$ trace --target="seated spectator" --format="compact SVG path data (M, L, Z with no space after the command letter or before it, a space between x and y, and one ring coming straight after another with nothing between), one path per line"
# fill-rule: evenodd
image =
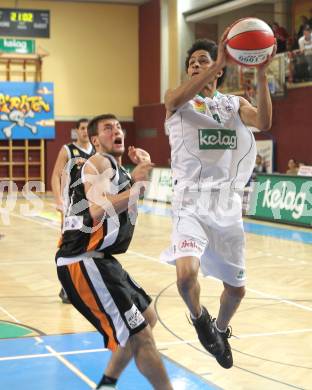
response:
M311 29L309 25L306 25L303 31L303 36L298 40L299 48L300 52L304 54L304 60L306 67L306 71L307 75L305 78L307 81L312 80L312 34Z
M311 51L312 54L312 36L311 27L308 25L306 25L303 30L303 35L298 41L299 49L302 53L306 53L310 51Z
M277 22L273 22L272 27L273 32L276 39L277 45L277 53L285 52L287 49L287 40L289 36L289 35L285 28L280 26L279 25Z
M290 159L288 162L288 170L286 172L287 175L297 175L298 173L298 165L295 159Z
M257 154L256 158L255 167L254 165L253 173L267 173L266 167L264 161L263 162L263 157L259 154Z
M297 39L301 38L303 35L303 31L306 25L309 24L309 20L308 19L305 15L303 15L299 18L301 18L301 22L302 22L299 28L297 35Z
M250 185L251 181L255 181L258 173L267 173L267 170L265 164L261 155L257 153L255 165L250 179L247 185L248 186Z

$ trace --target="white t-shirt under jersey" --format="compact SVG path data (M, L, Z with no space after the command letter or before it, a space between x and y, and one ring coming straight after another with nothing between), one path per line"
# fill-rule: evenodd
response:
M165 123L171 147L171 163L174 189L176 193L188 187L190 191L201 191L226 185L233 189L240 189L244 187L250 178L255 162L256 150L254 137L250 129L243 124L239 115L239 97L231 95L226 95L216 92L213 98L205 97L198 95L178 109Z

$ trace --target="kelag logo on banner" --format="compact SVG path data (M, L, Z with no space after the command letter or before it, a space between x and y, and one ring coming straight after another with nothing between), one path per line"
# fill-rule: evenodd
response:
M0 139L50 139L55 137L54 106L53 83L46 83L42 82L38 83L28 82L0 82Z

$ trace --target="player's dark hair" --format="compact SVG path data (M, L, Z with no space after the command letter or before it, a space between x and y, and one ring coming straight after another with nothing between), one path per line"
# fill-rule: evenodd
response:
M88 124L88 119L86 118L83 118L79 119L76 123L76 129L80 129L79 128L81 124L82 123L87 122Z
M213 41L208 39L197 39L189 49L187 52L187 56L185 62L185 69L187 73L187 71L189 66L189 62L192 55L195 51L200 50L204 50L208 52L210 56L213 61L216 61L218 52L218 48L217 44ZM217 83L217 87L221 86L225 77L226 71L226 67L224 67L222 76L218 78Z
M111 119L118 120L116 116L112 114L102 114L91 119L88 125L88 134L90 141L91 139L91 137L94 136L98 135L98 123L103 120L107 120Z

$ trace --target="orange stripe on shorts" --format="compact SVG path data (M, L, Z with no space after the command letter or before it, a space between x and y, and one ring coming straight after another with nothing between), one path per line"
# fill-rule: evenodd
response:
M104 331L108 337L108 344L107 346L110 350L115 351L118 345L115 339L113 334L113 330L108 320L106 315L100 309L98 305L86 279L80 267L80 263L75 263L68 265L68 268L74 285L79 295L83 301L88 307L92 312L94 316L100 320L101 326Z

